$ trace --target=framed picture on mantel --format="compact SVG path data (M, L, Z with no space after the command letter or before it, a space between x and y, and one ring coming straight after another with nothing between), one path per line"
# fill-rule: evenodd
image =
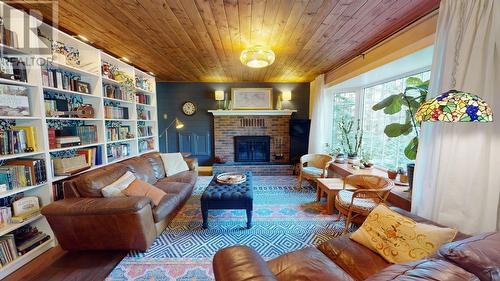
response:
M273 105L272 88L232 88L231 93L232 109L255 110L266 110L273 109Z

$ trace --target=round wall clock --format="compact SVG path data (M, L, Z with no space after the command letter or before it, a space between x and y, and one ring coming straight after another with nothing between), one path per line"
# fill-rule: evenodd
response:
M194 115L195 114L197 109L196 106L193 102L187 101L182 105L182 110L185 115L190 116Z

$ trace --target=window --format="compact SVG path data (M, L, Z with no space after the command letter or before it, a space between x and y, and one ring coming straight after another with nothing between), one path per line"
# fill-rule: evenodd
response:
M347 92L345 93L338 93L333 95L333 108L332 117L333 123L332 140L331 145L333 149L341 147L341 136L339 127L338 122L343 118L348 118L350 119L355 118L357 96L357 92Z
M372 106L391 95L403 92L406 86L406 79L410 77L417 77L424 81L429 80L430 76L430 70L422 73L402 77L350 92L337 93L333 94L333 115L332 148L341 147L340 142L341 138L338 123L342 117L349 117L355 119L360 118L362 122L363 132L363 138L362 151L367 154L372 158L376 165L392 169L399 167L405 168L407 163L413 162L404 156L404 150L410 140L414 137L414 133L396 138L390 138L385 135L384 130L386 125L397 122L403 123L406 117L404 110L397 114L391 115L385 114L383 110L377 111L372 111Z

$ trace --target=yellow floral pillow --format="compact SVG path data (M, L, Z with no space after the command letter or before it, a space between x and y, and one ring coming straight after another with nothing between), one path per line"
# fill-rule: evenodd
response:
M391 210L384 205L379 205L371 212L359 229L352 234L350 238L379 254L390 263L403 263L418 260L429 256L433 254L444 244L452 241L457 233L456 229L438 227L433 225L418 223Z

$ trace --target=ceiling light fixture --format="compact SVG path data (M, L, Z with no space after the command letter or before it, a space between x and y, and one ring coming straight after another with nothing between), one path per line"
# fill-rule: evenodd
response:
M151 72L147 72L152 76L156 76L155 75L154 73L150 71Z
M261 68L266 67L272 64L275 59L275 55L273 51L269 48L265 47L261 45L256 45L244 50L243 50L240 56L240 61L245 65L252 68Z
M130 60L128 58L124 57L121 58L123 61L130 62Z
M82 35L77 35L77 37L83 41L88 42L89 42L89 39Z

